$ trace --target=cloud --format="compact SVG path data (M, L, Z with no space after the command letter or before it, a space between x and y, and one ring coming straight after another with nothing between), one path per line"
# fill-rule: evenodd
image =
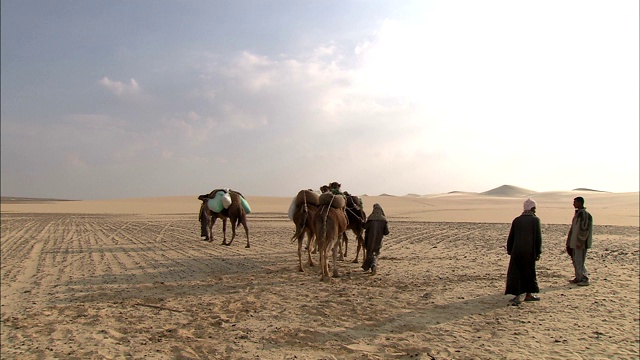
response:
M128 84L118 81L114 81L105 76L99 80L99 84L103 86L114 94L118 96L123 96L136 95L141 93L141 89L139 85L136 80L132 78Z
M207 143L208 140L215 137L215 131L220 129L220 123L211 117L205 117L194 111L190 111L184 116L175 118L162 122L162 126L154 132L163 138L174 140L166 142L176 144L176 142L184 141L184 146L191 148L197 147Z
M105 114L77 113L79 114L71 114L65 117L64 122L68 122L74 127L80 127L86 130L92 131L121 132L127 126L127 122L119 118L115 118Z
M215 132L217 143L223 149L228 142L227 138L241 139L242 146L250 149L257 143L261 144L260 152L253 156L268 162L281 161L285 163L294 155L316 157L314 153L325 149L330 139L343 147L334 152L330 151L327 156L339 156L346 147L355 153L361 153L373 138L382 147L387 143L419 144L422 131L418 126L420 119L410 114L416 107L398 94L386 94L382 91L372 91L368 84L361 81L359 64L355 61L352 50L329 43L320 45L308 52L291 55L280 54L274 57L244 51L226 60L215 56L198 56L208 60L200 66L201 71L199 89L189 93L201 97L208 105L196 111L200 119L214 119L218 125ZM184 127L193 127L193 133L203 133L204 122L191 122L181 119ZM295 154L287 153L288 149L295 149Z
M66 163L67 167L74 168L82 168L87 166L86 161L83 159L81 154L76 152L69 152L65 154Z
M334 44L329 44L325 45L321 45L315 48L314 51L314 56L319 58L324 57L329 57L336 54L338 50L337 46Z
M238 56L223 64L217 61L215 66L207 67L201 94L222 110L225 119L245 119L241 121L231 120L243 128L254 128L283 121L292 122L299 124L316 123L320 121L329 121L334 125L354 123L355 119L373 114L394 112L406 109L407 103L402 97L380 91L372 91L370 82L363 80L368 74L362 74L360 69L354 67L348 57L354 57L330 44L321 44L308 54L300 54L293 56L280 55L274 58L245 51ZM297 114L297 118L288 118L287 113ZM247 119L253 119L249 125Z

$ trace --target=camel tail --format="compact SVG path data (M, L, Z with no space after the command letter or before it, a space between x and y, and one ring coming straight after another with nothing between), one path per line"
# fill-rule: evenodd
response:
M316 238L316 242L320 244L324 243L326 236L326 226L322 226L319 233Z
M304 233L304 229L302 227L301 229L296 231L294 235L291 237L291 241L292 243L295 242L296 238L297 240L299 236Z
M237 227L242 223L243 219L246 219L246 213L242 212L241 212L240 216L236 219L236 227Z
M308 216L308 210L305 198L305 203L303 208L303 212L304 216L303 217L301 227L297 228L295 234L292 236L291 241L292 242L298 238L304 231L306 224Z
M327 210L324 221L321 227L319 232L319 236L316 238L316 242L322 244L325 242L327 230L327 220L329 213L330 206L329 206L325 208L327 209Z

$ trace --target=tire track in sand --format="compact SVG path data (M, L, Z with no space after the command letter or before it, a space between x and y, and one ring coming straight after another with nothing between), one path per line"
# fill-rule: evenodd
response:
M42 268L43 250L46 246L52 233L58 227L57 216L46 216L44 221L38 223L30 222L25 223L23 229L17 232L20 236L3 238L1 243L10 243L14 240L22 239L23 246L14 246L6 254L3 248L2 258L13 264L13 269L2 269L2 318L18 309L28 310L35 304L27 300L35 296L32 292L38 293L42 288L40 283L42 277L38 270ZM17 266L15 259L20 259ZM19 219L17 223L21 223L23 219ZM3 217L3 222L8 220Z

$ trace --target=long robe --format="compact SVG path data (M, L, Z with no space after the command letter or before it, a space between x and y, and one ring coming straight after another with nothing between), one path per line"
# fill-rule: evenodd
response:
M510 256L510 260L508 269L505 294L519 295L525 293L539 293L539 288L537 281L536 270L535 266L536 260L542 251L542 242L540 220L534 213L526 212L513 220L507 242L507 251Z
M377 265L377 256L379 255L382 244L383 237L389 234L389 232L387 220L376 220L369 218L365 224L365 239L366 258L362 266L363 270L368 270L372 267Z

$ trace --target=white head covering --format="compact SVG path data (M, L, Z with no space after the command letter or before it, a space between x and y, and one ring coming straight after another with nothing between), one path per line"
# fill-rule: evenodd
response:
M536 203L533 199L529 198L524 202L524 210L527 211L531 210L531 209L536 207Z

